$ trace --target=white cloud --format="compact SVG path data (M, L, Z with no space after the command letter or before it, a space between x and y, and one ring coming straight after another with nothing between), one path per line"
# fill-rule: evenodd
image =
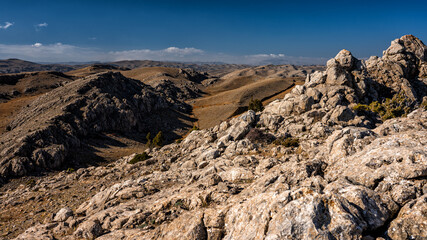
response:
M130 60L128 59L135 60L146 59L164 61L188 61L188 59L196 59L200 58L204 55L204 51L199 49L193 48L185 48L169 47L169 48L158 50L143 49L137 50L113 51L108 53L112 60L116 61L123 60Z
M76 46L59 43L53 44L49 44L45 45L41 43L35 43L30 45L12 45L0 44L0 59L11 58L18 58L31 61L40 62L52 62L77 61L81 62L102 59L103 57L102 53L92 49L86 48L76 47Z
M9 22L5 22L5 24L4 25L0 25L0 29L6 29L14 25L14 23Z
M209 53L200 49L192 48L186 48L170 47L158 50L144 49L139 49L120 51L113 51L107 52L93 48L86 48L60 43L50 44L35 43L31 45L10 45L0 44L0 59L11 58L18 58L38 62L80 62L99 61L104 62L126 60L144 60L167 61L192 62L217 62L258 65L277 64L294 64L298 65L321 64L325 64L327 59L323 58L295 57L289 56L283 54L264 54L246 55L240 56L221 53Z
M41 23L34 25L36 31L40 31L42 28L46 28L48 25L48 23L44 22L45 23Z
M253 55L249 55L243 57L246 59L242 61L248 64L261 65L274 64L278 64L276 65L284 64L307 65L313 65L311 64L321 65L325 64L328 59L324 58L302 57L286 56L288 55L282 54L257 54Z
M42 27L46 27L49 25L45 22L43 23L38 24L35 26Z

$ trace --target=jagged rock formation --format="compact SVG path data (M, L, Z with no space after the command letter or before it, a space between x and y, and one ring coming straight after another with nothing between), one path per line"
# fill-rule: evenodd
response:
M93 133L107 131L130 132L147 132L151 130L160 129L171 131L176 125L169 123L175 119L159 121L159 112L166 111L189 111L189 106L175 99L173 104L168 100L164 94L157 91L139 81L126 78L119 73L104 73L77 80L43 95L24 108L9 125L10 131L3 134L0 138L1 159L0 166L0 177L4 178L22 176L41 169L54 169L60 167L67 158L69 152L81 146L81 139Z
M329 61L325 72L317 72L307 77L306 83L293 89L284 99L274 101L259 113L251 111L209 129L194 131L181 142L148 151L151 158L135 164L128 164L133 156L125 157L110 165L79 170L68 174L63 173L40 180L30 187L22 187L5 193L0 199L6 205L19 200L21 196L31 197L37 190L52 191L59 184L71 184L76 181L85 182L96 178L92 186L100 191L76 208L70 209L65 205L43 223L37 224L23 232L17 239L267 239L427 239L427 233L427 127L427 109L418 106L425 95L425 46L414 36L405 36L393 42L382 58L372 58L367 61L357 60L346 49ZM412 112L405 117L381 121L373 115L357 115L352 106L358 103L368 103L402 92L412 101ZM294 138L300 145L274 145L262 140L273 137L281 139ZM254 139L253 132L260 134L259 140ZM396 56L396 43L401 47ZM252 137L245 138L250 131ZM108 179L109 185L102 179Z

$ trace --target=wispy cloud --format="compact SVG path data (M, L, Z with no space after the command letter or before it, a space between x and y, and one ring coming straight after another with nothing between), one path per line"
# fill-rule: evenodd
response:
M45 45L41 43L33 43L35 44L23 45L12 45L0 44L0 59L11 58L18 58L38 62L53 62L76 61L82 61L80 62L102 59L103 57L102 53L97 51L93 49L77 47L72 45L65 44L59 43L53 44L49 44Z
M246 60L242 60L247 64L261 65L274 64L285 64L306 65L313 64L317 65L321 65L325 64L328 59L326 58L303 57L288 56L284 54L256 54L254 55L250 55L244 56Z
M36 31L40 31L42 28L46 28L48 25L48 23L44 22L45 23L41 23L34 25Z
M282 54L266 54L244 55L235 55L220 53L207 52L203 50L191 47L187 48L171 47L159 50L145 49L139 49L119 51L104 51L94 48L85 48L61 43L51 44L34 43L30 45L12 45L0 44L0 59L11 58L18 58L38 62L77 62L100 61L104 62L126 60L147 60L168 61L191 62L219 62L258 65L277 64L295 64L299 65L320 64L324 64L327 59L323 58L295 57Z
M15 24L10 22L5 22L5 24L4 25L0 25L0 29L7 29Z
M204 51L199 49L193 48L185 48L169 47L169 48L158 50L143 49L137 50L115 51L109 52L108 54L111 59L115 61L132 59L135 60L146 59L164 61L188 61L188 59L196 59L201 57L204 55Z

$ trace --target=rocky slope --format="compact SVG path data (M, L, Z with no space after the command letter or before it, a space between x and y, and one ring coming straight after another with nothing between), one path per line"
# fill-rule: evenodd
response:
M139 81L126 78L119 73L110 72L91 76L76 80L41 96L22 109L8 126L9 131L0 136L0 177L4 179L11 177L22 176L45 169L54 169L60 167L70 157L71 153L80 148L83 140L94 134L105 132L134 133L144 134L150 131L163 130L171 133L182 125L178 123L178 116L172 117L174 112L178 115L189 110L189 106L179 100L169 101L170 98ZM161 119L161 116L168 113L172 114L169 119Z
M133 164L128 163L134 156L125 157L107 166L84 168L68 173L64 172L37 180L34 184L4 191L0 198L3 213L12 208L17 212L29 212L21 206L38 201L39 194L54 193L59 185L77 189L76 184L90 182L96 193L77 207L64 203L42 222L35 223L15 239L260 239L427 239L427 134L426 47L418 38L408 35L394 41L381 58L371 58L366 61L355 59L349 51L343 50L328 62L326 71L313 73L307 77L305 84L296 87L282 99L274 101L258 113L251 111L209 129L194 131L181 142L146 151L152 158ZM386 120L370 110L357 111L359 104L370 104L396 94L404 95L408 115Z

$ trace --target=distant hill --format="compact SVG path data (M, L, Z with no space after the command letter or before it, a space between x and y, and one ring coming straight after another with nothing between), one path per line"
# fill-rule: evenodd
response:
M169 62L158 61L144 60L128 60L124 61L120 61L107 63L115 66L128 68L132 69L146 67L158 67L179 68L183 69L186 68L190 68L196 71L201 72L207 72L211 75L217 76L221 76L233 71L250 67L249 65L237 64L215 63L191 63Z
M65 72L84 67L81 65L76 65L54 64L41 64L23 60L17 59L8 59L6 60L0 60L0 73L16 73L25 72L44 71L48 71Z
M249 67L248 65L216 63L191 63L169 62L145 60L130 60L113 62L99 63L84 63L73 65L75 64L43 64L17 59L7 59L5 60L0 60L0 73L19 73L23 72L46 71L68 72L92 66L96 68L99 66L104 66L111 65L120 69L123 70L124 68L133 69L144 67L158 67L181 68L190 68L200 72L208 72L210 75L221 76L233 71ZM84 69L83 72L92 71L95 69Z

